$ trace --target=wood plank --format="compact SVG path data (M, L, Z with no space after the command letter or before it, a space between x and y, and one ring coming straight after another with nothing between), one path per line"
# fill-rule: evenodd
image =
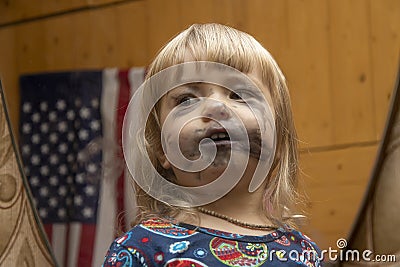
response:
M125 68L135 66L147 66L149 63L152 55L149 55L149 45L147 35L148 30L146 12L146 2L142 1L138 1L124 5L118 5L115 9L117 20L115 29L117 36L117 41L115 49L117 61L116 66Z
M0 31L0 42L1 46L0 53L0 78L2 82L6 97L7 102L9 109L10 118L13 126L13 130L16 134L18 132L19 110L19 93L17 79L16 51L15 46L16 45L15 38L15 28L2 28Z
M181 22L183 27L185 28L195 23L218 23L231 26L239 29L244 31L243 26L245 20L245 16L243 16L243 12L246 5L242 0L202 0L188 1L183 0L179 1L181 13Z
M181 15L179 8L179 0L147 0L146 5L147 5L146 10L147 22L148 28L147 35L148 53L150 58L154 58L157 52L174 36L184 29L180 21Z
M43 22L34 22L28 24L20 25L15 27L16 35L16 62L17 66L18 76L22 73L33 72L39 71L46 70L46 57L52 55L45 55L45 42L46 38L45 25Z
M287 18L288 30L288 47L287 51L288 55L285 65L287 78L291 95L295 121L301 143L301 147L312 147L331 146L333 143L333 133L332 114L335 107L333 107L331 101L329 77L329 58L328 27L329 23L328 16L328 6L326 1L314 0L309 1L290 1L288 7L288 14Z
M9 1L0 1L0 25L4 24L11 23L43 16L60 13L87 7L91 7L123 1L121 0L59 0L55 1L41 0L36 1L22 0L15 0Z
M305 208L309 216L308 224L304 228L322 247L333 246L339 237L346 238L354 220L365 192L376 154L377 149L377 145L361 147L352 147L345 149L301 154L301 167L303 175L300 184L300 190L304 192L309 198Z
M148 61L146 35L144 7L144 2L134 2L123 5L119 5L112 8L101 9L66 15L17 26L17 49L18 55L17 60L20 73L27 73L49 71L55 71L75 69L88 69L110 67L127 67L145 65ZM79 29L78 34L75 29Z
M333 112L334 136L334 142L337 144L359 142L376 140L374 95L372 89L372 71L369 41L369 27L368 2L361 0L348 1L346 0L329 0L330 34L329 38L330 46L330 66L331 70L330 74L331 92Z
M377 1L369 0L371 21L371 45L372 67L372 73L374 96L376 114L376 126L377 132L376 139L380 139L386 121L390 100L393 90L398 68L399 68L400 58L399 50L400 44L400 1L394 0Z
M249 0L251 1L246 1L247 7L244 12L244 16L249 19L245 23L244 28L260 42L274 57L285 73L287 71L285 58L287 58L288 40L288 27L287 20L288 5L287 0Z

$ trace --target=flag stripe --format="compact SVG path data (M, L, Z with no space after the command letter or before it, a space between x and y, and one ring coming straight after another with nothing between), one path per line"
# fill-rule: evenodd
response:
M125 220L125 225L129 228L131 224L135 218L136 214L136 204L135 193L133 185L133 181L128 169L125 167L125 185L124 189L125 199L125 207L126 213L125 211L126 216L124 216ZM141 67L138 67L129 69L128 77L130 85L131 90L130 91L130 99L143 82L145 75L145 68Z
M65 260L65 254L67 247L66 248L67 238L67 232L68 228L66 224L62 223L56 223L51 227L53 228L52 235L53 236L52 241L52 245L57 262L62 266L64 266Z
M80 223L72 223L70 224L69 233L68 258L67 256L67 258L68 262L66 266L70 267L74 267L78 266L78 261L80 246L81 225Z
M116 164L116 152L117 144L115 136L115 112L117 108L118 100L119 81L118 80L118 70L115 68L104 69L103 76L103 86L101 108L103 127L103 153L101 189L97 219L98 225L96 229L96 238L94 252L95 250L93 266L100 266L103 261L109 245L115 239L116 203L115 197L116 195L116 181L118 177L118 164Z
M117 117L116 134L119 147L118 157L123 160L122 145L122 129L125 112L129 103L130 97L130 86L128 78L128 71L124 70L119 72L119 90L118 107L116 115ZM122 168L121 173L118 179L117 188L117 200L118 218L120 218L118 222L120 230L126 231L125 218L124 220L125 215L124 213L125 209L124 200L125 176L125 168Z
M44 229L48 238L48 240L50 243L51 245L52 241L53 236L52 238L53 225L51 224L44 224Z
M82 227L80 238L80 242L79 257L77 266L80 267L84 267L91 266L92 264L93 252L95 252L91 249L94 247L94 243L96 230L96 225L92 224L82 224L81 229Z

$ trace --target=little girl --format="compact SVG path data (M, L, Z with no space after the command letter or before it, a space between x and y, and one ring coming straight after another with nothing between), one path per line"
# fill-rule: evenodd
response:
M139 212L135 226L124 235L113 242L102 266L321 266L320 249L308 237L295 230L293 207L295 203L298 166L297 138L292 117L289 96L284 76L270 54L252 36L229 27L217 24L205 24L191 26L171 40L158 54L149 68L145 83L134 96L128 109L124 127L124 151L128 167L135 180L137 201Z

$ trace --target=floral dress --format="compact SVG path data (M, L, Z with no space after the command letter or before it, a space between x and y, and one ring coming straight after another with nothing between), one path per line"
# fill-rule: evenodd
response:
M184 224L175 224L168 220L158 218L145 221L134 227L124 235L113 242L105 258L103 267L158 266L202 267L235 266L294 266L298 267L303 266L313 267L321 266L320 250L313 241L303 234L295 230L280 228L270 234L259 236L252 236L242 235Z

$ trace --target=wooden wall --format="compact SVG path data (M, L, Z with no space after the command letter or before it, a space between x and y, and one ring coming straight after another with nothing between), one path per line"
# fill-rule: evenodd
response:
M62 0L56 1L0 0L0 75L6 90L8 103L15 129L17 128L19 102L18 77L23 73L90 68L143 66L149 63L159 48L174 35L192 23L218 22L230 25L254 35L275 57L286 75L291 92L296 123L302 144L301 165L303 173L303 188L309 198L305 206L308 213L309 222L304 228L322 247L333 246L339 237L346 237L360 204L369 177L386 116L399 60L400 36L400 1L396 0L171 0Z

